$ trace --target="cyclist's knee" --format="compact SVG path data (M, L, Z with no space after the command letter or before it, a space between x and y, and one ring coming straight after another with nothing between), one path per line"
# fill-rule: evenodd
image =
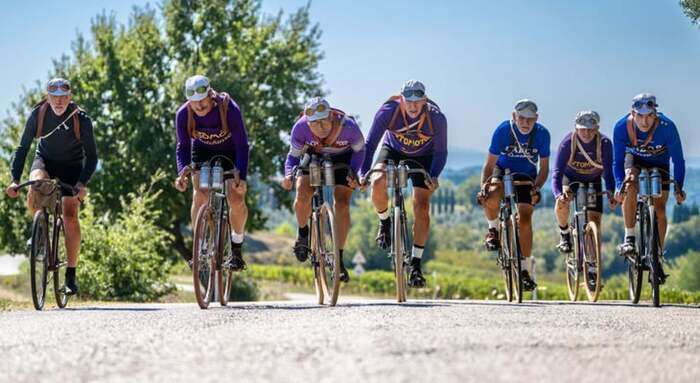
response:
M30 172L29 179L31 180L48 179L50 178L48 173L43 169L35 169Z

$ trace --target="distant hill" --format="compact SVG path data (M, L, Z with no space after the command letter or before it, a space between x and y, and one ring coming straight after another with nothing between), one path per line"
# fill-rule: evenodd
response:
M446 165L447 169L457 170L476 166L481 167L483 164L486 157L486 150L482 151L462 148L450 147L448 150L448 157Z

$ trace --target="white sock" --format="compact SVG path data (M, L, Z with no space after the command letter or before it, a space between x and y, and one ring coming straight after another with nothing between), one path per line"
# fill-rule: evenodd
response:
M498 229L499 220L498 219L490 220L487 219L489 229L493 228Z
M413 247L412 253L412 257L415 258L421 259L423 254L424 248L419 247L415 245Z
M589 266L588 268L588 272L591 273L596 273L597 271L596 267L592 266Z
M520 260L521 270L526 271L528 270L529 259L522 259Z
M630 237L635 236L635 229L633 228L625 228L625 237Z
M231 233L232 242L238 244L242 243L244 239L244 235L246 234L239 234L232 230Z
M566 234L570 233L570 227L568 226L566 226L566 229L561 229L560 227L560 233L562 234Z
M390 216L389 209L388 209L383 212L377 212L378 216L379 216L380 220L385 220L389 218Z

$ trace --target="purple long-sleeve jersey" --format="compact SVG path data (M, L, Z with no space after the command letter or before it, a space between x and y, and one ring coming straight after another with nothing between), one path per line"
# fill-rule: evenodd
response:
M594 182L599 180L601 176L605 179L606 190L613 192L615 188L615 181L612 166L613 152L612 141L606 136L601 134L601 164L604 169L599 169L590 164L581 152L577 149L572 162L569 165L569 161L571 154L571 145L573 133L569 133L564 139L559 146L556 160L552 175L552 190L555 197L559 197L562 193L563 181L564 175L572 182ZM588 143L579 140L581 145L591 159L597 161L597 138Z
M217 103L206 116L200 117L193 113L196 126L194 137L190 137L187 130L187 102L177 110L175 123L177 138L176 155L178 174L181 174L184 168L191 163L192 153L192 148L202 148L222 152L230 152L235 158L235 165L239 172L242 180L246 180L248 168L249 148L247 133L240 109L233 100L229 99L227 115L228 132L223 132L218 103L223 101L222 95L216 98Z
M445 117L438 107L431 103L426 104L426 111L432 123L432 132L429 128L427 119L420 125L421 115L414 119L407 116L405 121L400 111L393 125L389 126L396 109L400 104L398 100L385 103L376 114L366 142L367 153L360 174L366 174L371 167L375 151L381 139L383 144L410 157L433 155L431 169L426 169L432 177L438 177L445 166L447 155L447 122Z
M356 172L360 169L365 156L365 145L362 133L354 119L341 114L333 114L331 118L343 120L339 121L334 121L334 124L340 122L339 131L332 131L329 137L338 136L331 142L325 142L314 135L309 126L306 116L300 117L295 123L291 131L290 149L285 164L285 176L290 176L295 166L300 163L300 159L305 149L311 153L335 155L352 152L349 166Z

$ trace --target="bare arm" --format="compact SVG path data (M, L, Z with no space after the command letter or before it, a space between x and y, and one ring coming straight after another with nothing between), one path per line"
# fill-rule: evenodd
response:
M485 184L492 175L498 159L498 156L490 153L487 156L487 158L482 170L481 179L481 185ZM545 177L546 180L546 174Z
M535 181L535 186L538 190L544 185L547 179L549 171L549 156L544 158L540 158L539 163L539 171L537 177Z

